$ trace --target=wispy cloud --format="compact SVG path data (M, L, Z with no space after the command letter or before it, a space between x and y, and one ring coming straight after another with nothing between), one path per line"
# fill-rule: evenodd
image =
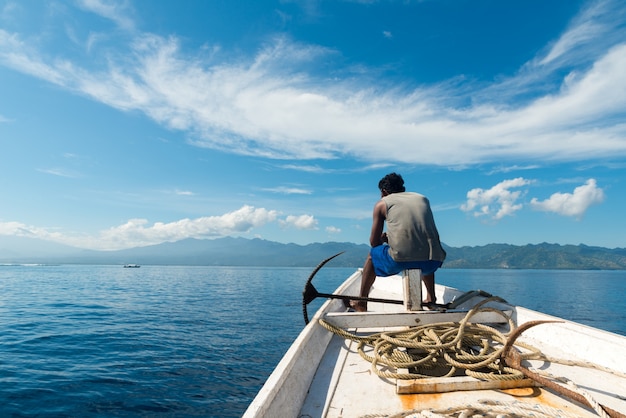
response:
M379 161L383 154L386 161L437 164L447 166L532 158L536 160L567 161L626 155L626 124L622 123L626 107L626 40L625 17L621 1L594 1L576 17L566 31L533 60L524 65L517 74L489 85L452 82L410 90L377 85L354 74L328 82L328 77L310 72L319 63L332 58L338 52L278 37L269 42L252 57L221 56L219 52L187 56L178 38L128 31L130 50L105 49L108 67L83 65L64 56L50 57L16 33L0 30L0 64L48 81L118 109L140 111L166 127L187 132L193 145L270 158L315 159L337 158L347 154L365 161ZM117 2L82 0L81 6L126 28L133 26ZM91 59L99 54L92 50L84 58ZM101 40L94 48L106 48Z
M10 222L0 222L0 235L11 235L27 237L34 238L47 239L51 239L55 237L55 234L47 230L48 229L27 225L20 222L12 221Z
M185 190L181 190L177 189L173 192L177 195L182 196L193 196L195 193L191 191Z
M280 167L286 169L305 172L314 173L327 173L332 171L322 167L318 165L293 164L292 164L285 164Z
M37 171L47 174L48 174L61 177L72 178L76 178L81 177L80 173L76 172L77 171L70 170L63 168L44 168L40 169L37 169Z
M312 191L307 189L295 187L278 186L280 187L269 188L265 188L261 190L282 194L303 194L307 195L312 194Z
M78 0L77 3L83 9L94 13L112 21L121 28L127 30L131 30L135 27L133 20L128 16L129 12L128 4L126 1L122 2L117 1L97 0Z
M534 170L540 168L540 166L536 164L529 164L527 165L517 165L505 166L497 167L491 170L486 174L491 175L499 173L507 173L515 171L519 171Z
M536 60L536 64L544 66L557 62L564 62L574 64L580 60L592 60L597 58L600 49L595 46L601 44L606 48L616 42L623 42L623 27L620 31L626 12L623 7L610 0L599 0L588 3L557 41L553 43L546 54ZM618 33L617 37L612 37L614 33Z
M532 59L521 67L517 73L509 77L505 76L498 81L480 91L472 91L473 96L497 103L497 97L501 97L500 103L505 106L513 105L515 98L529 103L545 95L559 93L559 86L564 86L569 79L581 76L600 60L613 48L624 44L626 37L624 26L626 15L624 8L616 0L592 0L587 2L577 16L573 18L564 32L556 39L548 44Z
M319 165L293 164L283 164L279 166L283 169L288 169L298 171L313 173L322 173L326 174L333 173L350 173L367 172L394 166L393 163L382 162L376 163L363 164L356 167L349 168L345 167L337 168L333 168L323 167Z

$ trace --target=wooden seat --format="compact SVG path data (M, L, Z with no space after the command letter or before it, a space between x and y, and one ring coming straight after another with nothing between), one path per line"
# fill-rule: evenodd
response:
M403 271L402 278L403 276L404 298L404 304L406 311L422 311L422 294L421 271L420 269L408 269Z

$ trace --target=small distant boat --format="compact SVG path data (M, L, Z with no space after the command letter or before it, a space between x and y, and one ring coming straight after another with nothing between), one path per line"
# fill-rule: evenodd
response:
M429 306L422 304L419 270L407 270L405 274L376 280L369 298L368 312L353 312L344 301L354 300L360 289L361 271L356 271L332 294L318 293L311 283L313 276L330 258L320 264L309 278L303 293L303 312L306 325L245 412L243 418L306 417L324 418L389 417L459 417L463 416L552 417L626 417L626 337L579 324L513 305L479 290L467 292L437 284L437 299L445 304ZM328 299L309 322L307 303L320 296Z
M140 268L141 266L137 264L126 264L122 267L127 268Z

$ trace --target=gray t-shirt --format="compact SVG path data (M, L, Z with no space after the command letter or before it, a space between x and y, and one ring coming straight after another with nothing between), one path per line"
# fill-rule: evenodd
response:
M390 254L394 260L398 262L431 260L444 261L446 254L441 245L438 233L428 199L420 194L411 192L391 193L381 199L386 203L387 213L386 217L388 242L390 249Z

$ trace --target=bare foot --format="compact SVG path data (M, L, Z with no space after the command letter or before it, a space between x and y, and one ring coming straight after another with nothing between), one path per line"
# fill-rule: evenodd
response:
M367 312L367 302L363 301L352 301L351 300L350 305L355 311L360 312Z

